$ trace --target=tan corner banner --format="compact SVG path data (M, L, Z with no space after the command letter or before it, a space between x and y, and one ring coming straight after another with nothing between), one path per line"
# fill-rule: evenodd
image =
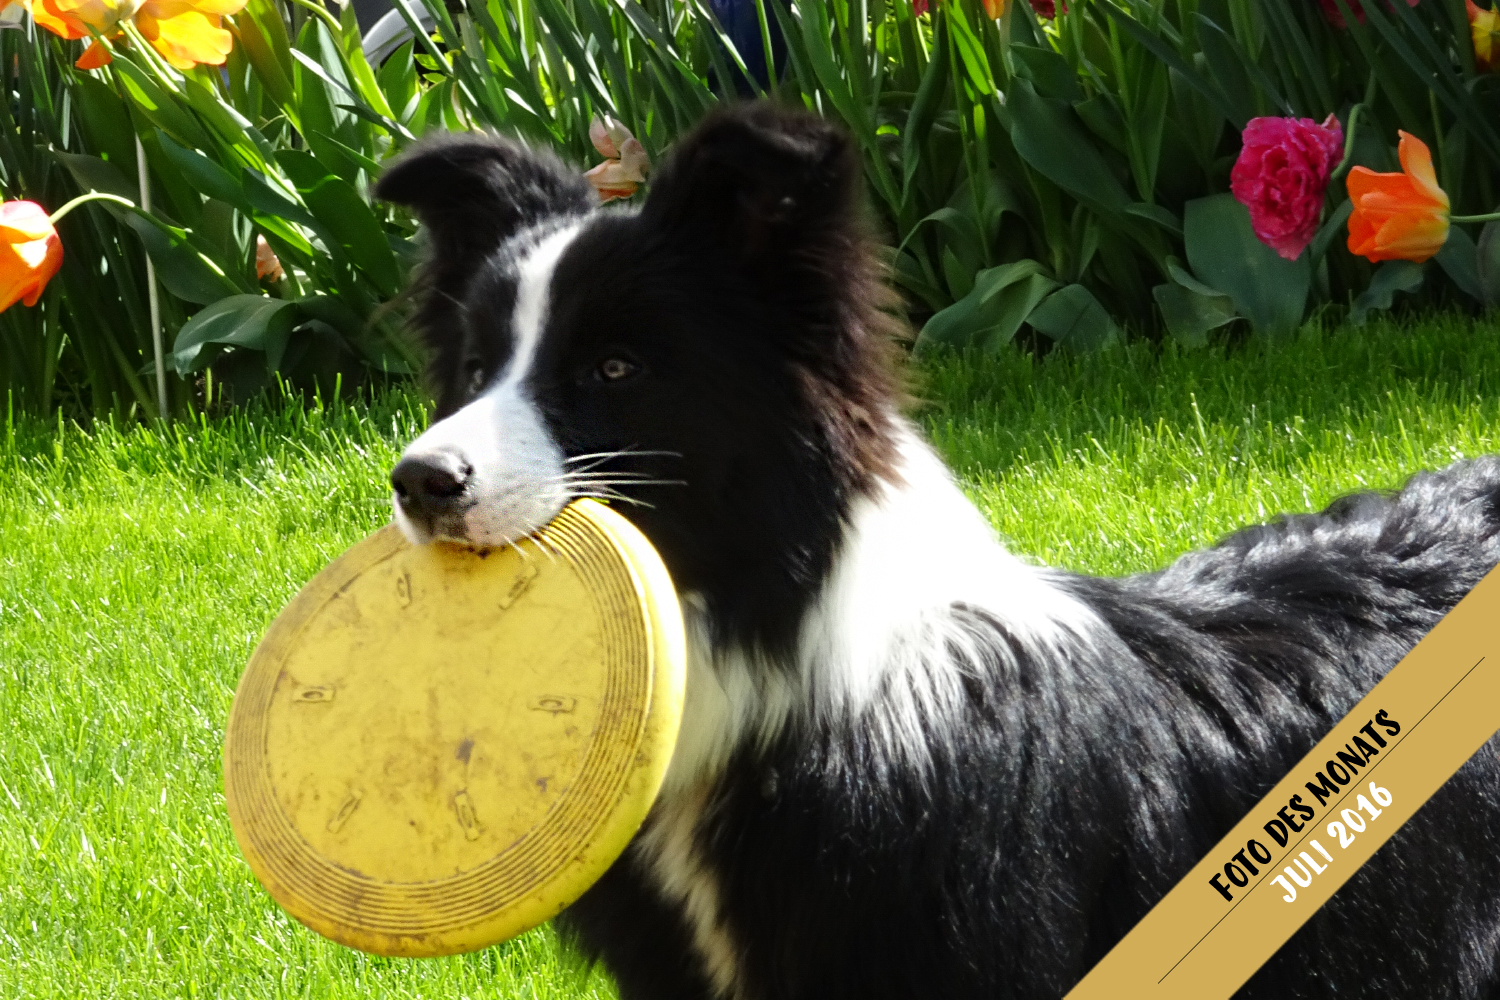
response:
M1067 996L1067 1000L1113 1000L1124 997L1158 1000L1216 1000L1229 997L1500 728L1500 569L1490 573L1225 836Z

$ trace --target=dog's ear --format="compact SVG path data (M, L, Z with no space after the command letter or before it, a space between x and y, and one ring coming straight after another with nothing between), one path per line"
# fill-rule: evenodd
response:
M569 169L550 153L535 151L503 137L482 133L440 135L420 143L392 163L377 182L374 193L384 201L411 207L429 231L434 258L480 260L518 230L555 214L582 214L598 203L591 187L578 171Z
M861 168L856 148L843 130L808 113L761 102L735 105L713 113L679 143L654 180L642 215L674 234L705 239L764 277L832 251L864 234L856 219Z
M463 344L457 306L474 275L494 251L519 230L556 215L582 215L599 204L592 188L577 170L570 169L550 153L535 151L503 137L481 133L441 135L419 143L388 167L375 186L376 197L411 208L425 227L428 242L418 326L429 353L427 380L439 402L439 416L450 410L461 367Z

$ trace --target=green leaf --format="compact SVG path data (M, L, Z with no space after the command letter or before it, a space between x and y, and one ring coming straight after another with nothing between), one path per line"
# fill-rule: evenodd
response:
M255 171L246 169L241 177L246 200L255 209L268 215L273 216L311 228L316 226L316 220L300 205Z
M1311 268L1306 252L1294 261L1287 261L1255 237L1246 208L1227 193L1189 201L1185 204L1184 239L1188 261L1195 275L1210 286L1229 295L1239 312L1259 335L1270 335L1292 332L1301 322L1311 282Z
M1248 90L1233 97L1226 96L1219 105L1223 115L1242 129L1248 119L1261 113L1255 98L1257 94L1265 96L1273 107L1267 110L1280 109L1284 115L1293 115L1293 108L1255 60L1248 56L1238 40L1224 32L1216 23L1200 15L1198 19L1200 43L1203 47L1205 58L1217 73L1222 63L1227 75L1218 82L1227 89L1240 86L1239 80L1230 78L1238 73L1230 65L1244 71L1249 78Z
M1197 13L1198 38L1208 72L1224 96L1220 108L1232 113L1230 117L1237 128L1242 129L1248 120L1258 114L1253 87L1246 69L1243 51L1236 42L1203 14ZM1187 76L1183 77L1201 93L1206 89Z
M306 58L295 62L293 77L299 104L302 134L312 154L330 170L352 183L357 178L358 170L339 150L326 142L322 136L333 136L357 148L362 144L357 137L358 118L335 107L332 91L336 91L341 102L350 90L335 46L321 22L315 18L310 20L300 35L297 47Z
M1166 262L1169 275L1172 281L1184 288L1206 297L1218 297L1229 298L1223 292L1200 281L1181 266L1180 262L1174 257L1169 257Z
M1124 209L1125 213L1149 221L1179 237L1183 235L1182 223L1172 212L1161 206L1143 203L1133 203Z
M261 133L240 112L194 81L187 79L182 87L189 104L210 126L218 136L222 144L236 156L242 164L261 170L274 149ZM213 147L200 145L205 151Z
M112 64L132 103L150 122L186 146L196 148L209 147L209 137L191 114L127 57L118 55Z
M167 158L184 176L191 185L205 195L239 206L246 206L243 188L230 173L217 163L197 151L186 149L174 141L163 132L158 132L159 141L163 152Z
M1131 201L1123 187L1074 116L1037 95L1029 80L1016 79L1007 97L1013 120L1011 138L1019 155L1045 177L1064 188L1081 200L1112 212L1122 212Z
M377 73L378 82L396 119L404 121L411 106L418 96L419 89L416 68L412 55L415 45L415 41L408 41L388 57Z
M972 290L974 276L978 267L974 261L964 262L957 257L952 246L944 245L941 250L939 259L950 294L955 299L961 299Z
M1121 154L1125 154L1127 147L1127 139L1125 123L1113 96L1107 93L1100 93L1086 100L1074 104L1074 110L1077 115L1092 132Z
M902 133L903 199L909 197L912 182L920 166L923 146L931 129L947 81L948 59L939 57L929 61L909 111L906 126ZM934 43L940 53L946 44L946 20L940 17L934 31Z
M157 221L149 221L133 211L123 211L124 221L135 231L155 265L157 277L171 294L187 302L207 304L241 291L225 274L223 270L192 247L184 231Z
M950 24L951 34L970 86L979 94L989 95L995 90L987 58L982 44L968 24L962 5L954 1L944 13Z
M1465 294L1483 303L1484 296L1478 271L1478 255L1475 243L1461 227L1452 225L1443 246L1434 258L1451 279Z
M936 346L963 348L972 346L994 349L1008 343L1039 302L1058 286L1037 261L1024 260L981 271L976 275L973 289L962 299L931 317L917 339L913 349L919 354Z
M1120 26L1157 59L1179 72L1186 81L1217 107L1226 118L1234 118L1222 94L1189 66L1172 46L1154 34L1129 14L1109 0L1100 0L1101 6Z
M935 312L951 304L949 299L929 281L920 264L910 252L888 250L890 264L895 281L903 288L922 299L927 306Z
M173 345L171 363L181 376L203 369L218 351L205 350L212 345L222 347L228 346L265 352L268 371L279 367L289 335L299 316L299 310L295 302L258 295L233 295L214 302L198 312L183 325Z
M134 202L139 196L139 189L122 171L118 166L93 156L63 152L53 149L50 154L67 169L80 189L85 192L96 191L112 194Z
M980 228L972 217L952 207L943 207L922 218L897 249L904 249L906 245L920 230L924 223L932 222L947 232L946 243L963 259L974 261L983 260L983 239Z
M100 156L127 173L133 170L135 157L134 144L135 137L127 110L118 95L99 78L81 73L76 79L76 89L73 93L85 142L84 148L97 152Z
M401 285L399 268L383 229L367 203L348 182L326 170L320 160L301 151L283 150L277 154L277 160L296 186L304 201L322 229L329 234L351 262L357 266L389 297L398 293Z
M1051 49L1013 43L1010 47L1010 52L1017 62L1017 73L1032 82L1037 93L1043 97L1060 99L1072 103L1083 100L1084 96L1078 82L1078 74L1061 54Z
M1349 199L1345 198L1320 228L1310 245L1308 255L1311 267L1315 270L1326 254L1333 241L1345 233L1347 220L1352 213L1353 204Z
M295 95L291 79L292 67L289 42L281 16L273 0L252 0L235 20L241 45L262 86L276 104L284 109L293 104Z
M354 164L365 170L368 176L372 178L378 177L382 173L383 167L373 159L330 136L322 135L324 140L335 147ZM354 108L352 106L344 106L340 107Z
M1352 325L1362 325L1370 312L1387 310L1391 307L1395 292L1400 291L1410 293L1420 288L1424 275L1424 266L1403 259L1383 262L1376 270L1367 289L1356 299L1351 309L1349 320Z
M1154 196L1161 146L1170 94L1170 79L1168 66L1156 63L1136 77L1135 86L1140 89L1132 115L1132 126L1127 133L1131 165L1140 198L1149 203Z
M1477 272L1482 300L1487 307L1500 306L1500 221L1487 222L1482 230L1477 245Z
M241 290L225 275L224 270L192 246L186 231L112 202L97 202L99 206L134 230L156 266L158 277L171 294L188 302L201 303L212 302ZM134 202L139 192L114 166L96 157L54 151L52 155L69 170L78 185L86 191L98 191L113 194Z
M296 300L299 306L305 314L325 323L338 331L347 338L355 340L365 327L364 320L337 296L320 294Z
M1060 346L1083 352L1096 350L1117 339L1119 335L1118 327L1090 291L1080 284L1070 284L1052 293L1031 312L1026 320L1033 328L1049 337Z
M1229 296L1218 294L1204 294L1197 289L1207 287L1195 282L1196 288L1174 283L1159 284L1152 289L1153 297L1161 311L1166 326L1173 339L1186 346L1199 347L1206 345L1208 332L1227 324L1239 317Z

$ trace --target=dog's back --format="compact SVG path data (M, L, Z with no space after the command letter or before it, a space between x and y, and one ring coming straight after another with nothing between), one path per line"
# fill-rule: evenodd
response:
M878 703L862 718L793 727L765 748L745 748L693 806L692 847L677 845L682 876L712 882L713 934L704 934L703 899L663 874L661 862L637 847L569 913L569 920L618 973L625 996L1059 998L1139 920L1500 558L1500 460L1486 459L1419 476L1395 498L1361 494L1323 512L1246 530L1154 574L1117 579L1057 575L1053 582L1099 616L1059 649L1018 639L999 608L953 607L953 622L971 641L950 644L965 679L963 701L928 719L927 760L904 758L881 739ZM1487 997L1494 993L1500 930L1500 764L1491 741L1245 986L1243 997Z

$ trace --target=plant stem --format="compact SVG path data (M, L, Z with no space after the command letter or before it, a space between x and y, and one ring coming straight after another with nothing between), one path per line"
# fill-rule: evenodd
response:
M159 295L153 262L149 254L145 254L147 288L158 398L158 416L165 421L170 415L165 377ZM149 170L145 150L138 134L135 138L135 150L138 169L138 180L141 210L149 216L151 209Z
M49 216L49 223L53 226L77 207L83 204L94 201L112 201L133 209L137 207L134 202L122 197L107 193L95 191L76 197L65 204Z
M1340 163L1330 176L1330 181L1337 180L1343 176L1352 164L1354 145L1357 135L1360 114L1365 108L1365 104L1355 104L1349 114L1345 153Z
M121 27L134 43L141 60L160 84L172 94L181 97L182 93L174 76L174 70L154 47L141 33L133 21L122 22Z
M314 3L309 0L290 0L295 4L320 17L329 28L336 42L341 36L342 32L341 26L331 13L319 4Z
M1450 223L1477 223L1495 221L1500 220L1500 212L1489 213L1489 214L1469 216L1450 216Z

